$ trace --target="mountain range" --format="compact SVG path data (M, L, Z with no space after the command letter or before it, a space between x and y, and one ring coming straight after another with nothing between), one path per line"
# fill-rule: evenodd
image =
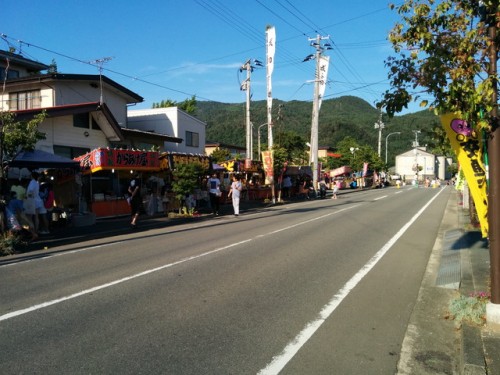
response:
M382 149L384 154L386 138L392 132L402 132L391 136L388 153L391 157L409 150L413 147L413 143L417 138L420 146L435 143L433 136L435 128L441 126L439 119L432 111L426 110L389 118L386 114L381 112L363 99L353 96L344 96L334 99L322 100L319 118L318 147L330 147L335 149L337 143L347 137L354 138L359 145L370 145L376 151L378 147L379 131L374 124L381 119L384 124L381 137ZM246 143L246 103L225 103L206 101L196 101L196 117L207 123L207 129L206 136L207 142L216 142L245 147ZM274 142L279 143L279 132L294 132L304 138L308 142L310 138L312 107L312 101L290 101L286 102L275 99L273 103ZM257 126L267 122L267 114L266 101L252 101L250 105L250 115L251 121L254 125L254 145L257 135ZM267 126L261 129L261 141L263 145L267 142Z

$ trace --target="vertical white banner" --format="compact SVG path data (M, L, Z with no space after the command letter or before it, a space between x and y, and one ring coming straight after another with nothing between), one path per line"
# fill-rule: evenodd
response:
M267 82L267 111L268 133L268 149L271 149L273 145L272 122L272 85L271 78L274 68L274 58L276 46L276 35L275 28L269 25L266 29L266 53L267 55L266 60Z
M319 68L318 76L317 78L319 82L319 94L318 111L321 106L323 97L325 92L327 80L329 63L329 56L322 56L320 57Z

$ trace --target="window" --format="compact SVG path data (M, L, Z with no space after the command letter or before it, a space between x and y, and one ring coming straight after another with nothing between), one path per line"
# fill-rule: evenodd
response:
M9 104L10 110L23 110L39 108L41 107L41 97L40 90L31 90L33 91L18 92L10 94L9 98L10 106Z
M95 120L93 116L91 116L91 128L95 130L101 130L100 126L99 125L96 120Z
M73 126L76 127L88 129L89 127L90 118L89 113L81 113L79 114L74 114L73 117Z
M0 80L3 81L7 78L8 79L13 79L21 77L18 70L13 70L11 69L7 70L7 77L4 76L6 75L5 73L6 69L0 69Z
M61 146L55 145L53 146L54 152L54 154L60 156L72 159L79 156L83 155L90 151L91 150L87 148L75 147Z
M185 138L186 146L197 147L199 147L199 134L194 132L186 131L186 136Z

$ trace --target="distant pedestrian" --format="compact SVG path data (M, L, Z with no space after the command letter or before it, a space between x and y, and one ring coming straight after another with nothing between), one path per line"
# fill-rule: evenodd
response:
M322 199L326 198L327 185L324 179L319 182L319 184L320 198Z
M207 186L209 190L210 202L212 210L214 215L219 215L220 199L222 193L220 189L221 182L220 181L216 173L213 173L211 178L209 178L207 185Z
M283 180L283 186L282 184L283 190L283 198L290 198L290 191L292 187L292 182L290 176L285 176Z
M128 193L130 194L129 198L129 202L131 209L131 227L135 229L137 226L137 221L139 216L142 203L142 199L140 191L140 177L137 173L134 178L130 182L128 189Z
M42 197L40 195L40 182L39 184L40 177L39 173L33 170L32 174L32 178L27 188L26 193L26 200L24 204L25 213L29 217L33 219L34 228L37 233L42 234L49 234L48 227L48 222L46 217L47 211L46 211Z
M232 202L235 216L239 216L239 209L240 199L242 188L242 186L239 175L233 175L233 182L232 182L230 190L228 194L228 197L232 197Z
M333 182L335 183L334 184L333 189L332 199L337 199L337 194L340 189L341 185L341 180L337 180Z

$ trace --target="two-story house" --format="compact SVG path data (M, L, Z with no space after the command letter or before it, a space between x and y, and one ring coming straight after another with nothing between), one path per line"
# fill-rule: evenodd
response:
M28 120L43 110L48 116L39 126L39 131L45 134L45 139L38 142L35 148L72 159L87 154L96 149L123 149L115 152L123 164L123 174L120 182L116 161L112 167L108 165L110 174L105 175L101 172L105 167L99 169L95 178L83 184L86 189L83 193L86 197L85 205L77 205L87 207L95 194L122 195L126 179L130 178L130 171L149 168L140 164L145 158L137 158L137 155L125 155L125 153L132 153L131 149L150 150L153 146L160 152L165 150L165 143L182 143L181 138L161 133L155 133L137 129L130 129L127 125L127 113L128 105L139 103L143 101L142 97L103 75L93 75L50 73L42 73L48 66L26 58L12 52L0 51L0 73L4 84L0 97L0 111L9 111L15 114L17 120ZM61 189L61 194L80 195L70 189Z

